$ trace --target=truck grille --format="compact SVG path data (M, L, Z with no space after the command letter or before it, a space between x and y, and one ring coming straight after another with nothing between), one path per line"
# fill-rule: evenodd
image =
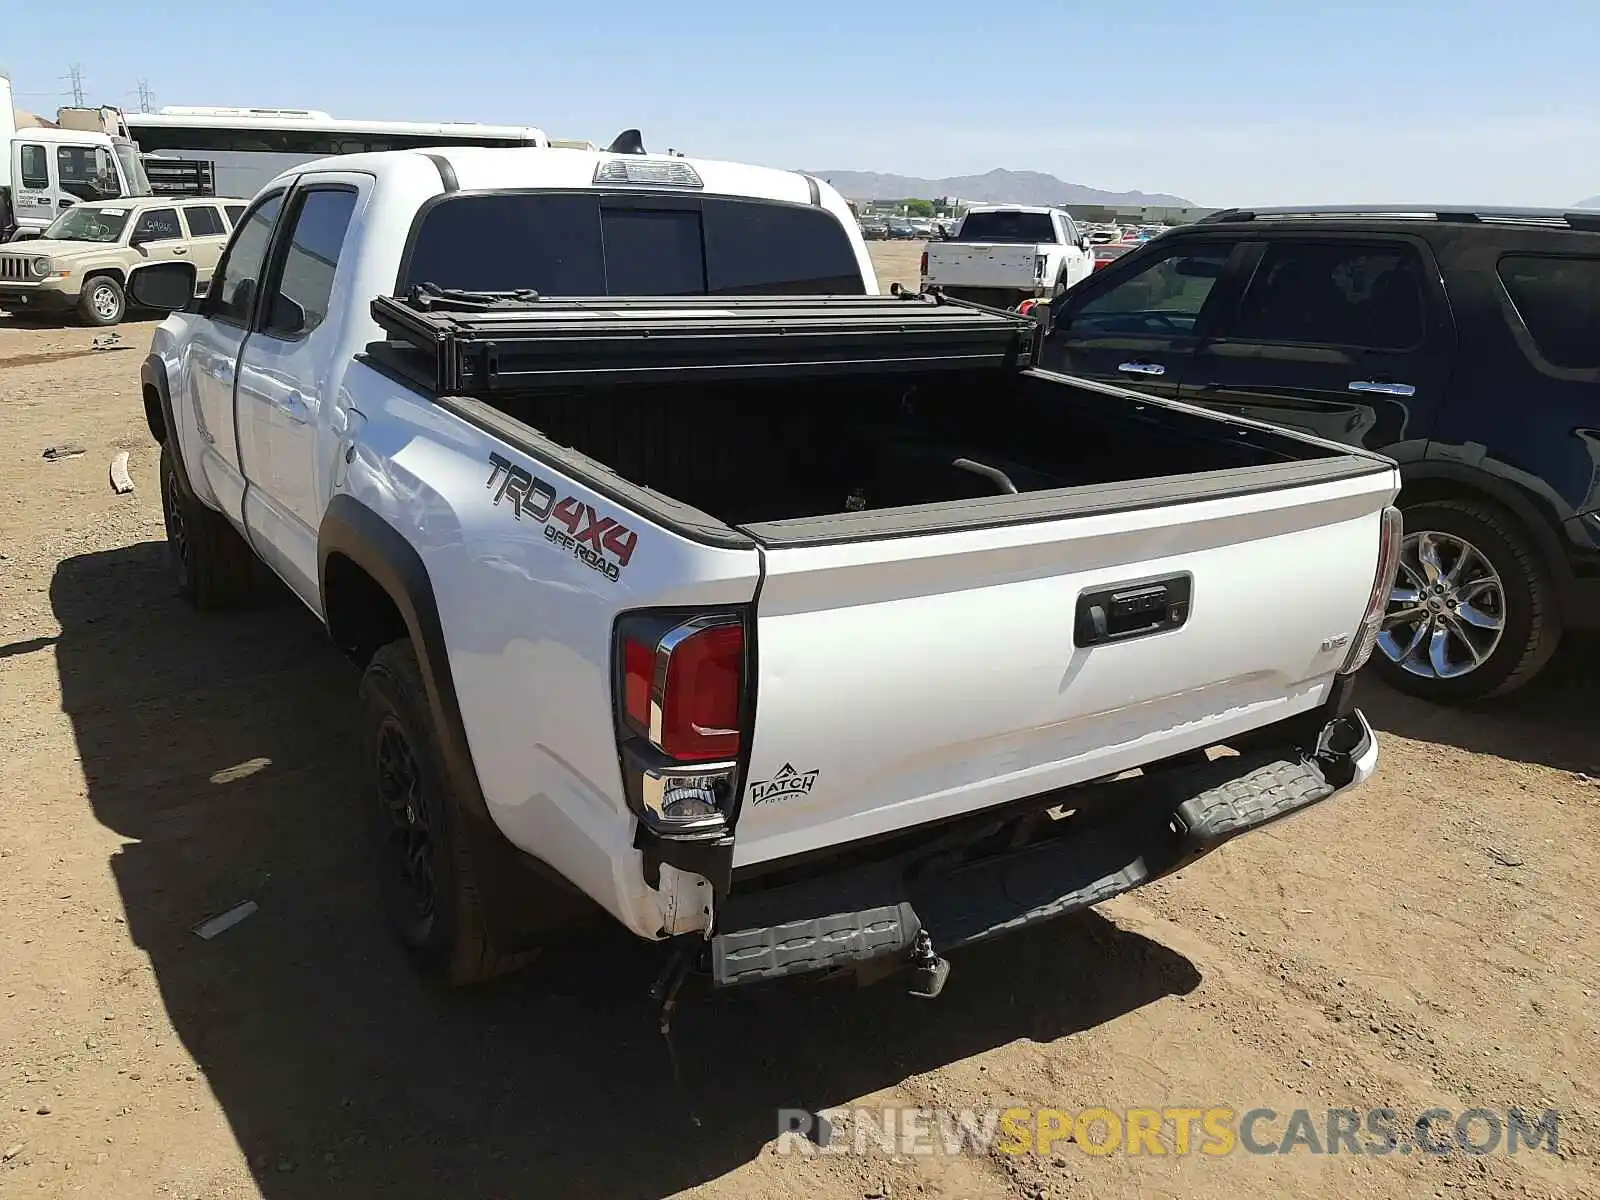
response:
M31 268L31 259L9 256L0 256L0 280L23 281L28 281L34 278Z

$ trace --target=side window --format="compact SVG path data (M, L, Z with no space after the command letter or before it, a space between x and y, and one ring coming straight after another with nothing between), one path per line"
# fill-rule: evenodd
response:
M1203 307L1224 270L1232 248L1218 243L1175 251L1147 264L1142 270L1088 300L1081 307L1069 310L1067 333L1071 336L1181 336L1193 333Z
M221 216L215 208L207 205L185 207L182 211L190 236L195 238L222 235L225 231Z
M245 212L246 206L242 204L230 204L224 206L230 227L236 227L241 220Z
M25 189L42 190L49 188L48 157L45 147L37 144L26 144L21 147L21 161L20 165L21 185Z
M138 217L129 239L130 245L139 245L161 241L181 239L184 235L175 208L159 208L145 211Z
M238 226L216 272L202 313L231 324L248 325L273 230L283 203L283 192L275 192L261 199Z
M122 195L114 159L110 152L103 147L59 146L57 150L57 170L61 189L81 200L89 201L118 198Z
M1541 356L1556 368L1585 370L1600 368L1600 258L1553 257L1509 254L1501 259L1496 270Z
M1294 342L1394 350L1413 349L1423 341L1425 312L1422 264L1417 252L1409 245L1365 246L1339 242L1307 243L1270 243L1243 297L1236 322L1228 335L1246 341Z
M282 337L299 337L318 328L327 315L338 259L357 200L357 192L344 188L317 188L301 193L292 218L292 233L281 254L275 285L271 288L263 332Z

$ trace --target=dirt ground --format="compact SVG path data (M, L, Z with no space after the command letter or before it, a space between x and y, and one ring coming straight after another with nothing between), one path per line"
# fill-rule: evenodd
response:
M600 1197L641 1200L684 1192L711 1197L1423 1197L1600 1196L1597 888L1600 649L1573 640L1547 675L1514 701L1480 712L1435 711L1362 680L1362 703L1384 736L1382 768L1367 787L1104 908L962 954L938 1003L914 1002L893 984L861 991L813 984L690 999L677 1021L678 1082L646 996L660 951L608 932L551 953L520 975L469 993L444 994L417 982L380 924L353 799L354 674L285 592L269 586L247 611L206 619L175 600L165 568L154 450L139 407L137 373L151 326L123 325L123 349L91 353L89 332L0 321L0 1195L19 1197ZM1487 1154L1096 1155L1068 1141L1049 1154L798 1156L778 1152L777 1108L1007 1107L1396 1109L1403 1130L1425 1109L1560 1110L1559 1149ZM259 911L209 942L190 931L197 921L250 899ZM887 278L915 279L916 245L878 246ZM116 449L130 450L135 492L113 496L106 469ZM54 462L41 451L69 439L87 452ZM1256 1135L1276 1142L1283 1119Z

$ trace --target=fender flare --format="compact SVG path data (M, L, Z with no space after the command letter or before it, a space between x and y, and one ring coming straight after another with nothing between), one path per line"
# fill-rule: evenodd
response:
M346 493L334 495L325 513L318 534L319 587L324 615L330 611L327 589L329 557L338 554L348 559L376 582L398 609L415 651L444 762L448 785L464 807L469 847L483 900L482 912L497 951L512 953L532 945L540 928L563 919L573 905L560 903L561 894L586 906L591 902L555 869L510 843L492 818L474 765L449 662L447 646L432 583L421 557L402 533L375 511Z
M1536 543L1555 583L1562 610L1566 610L1572 601L1575 581L1571 563L1557 531L1559 518L1543 510L1538 500L1522 487L1494 473L1466 464L1425 459L1400 464L1402 484L1400 503L1403 510L1406 505L1405 489L1413 484L1446 483L1475 492L1506 509L1522 523Z
M165 362L160 356L152 353L143 360L140 371L141 391L147 423L151 435L158 445L166 446L180 482L189 494L194 495L177 431ZM158 402L153 409L145 388L154 389Z
M458 700L448 662L446 643L430 578L418 552L395 527L368 506L342 492L331 499L319 528L317 560L323 613L329 613L328 562L335 553L344 556L368 574L397 606L415 650L453 787L468 783L458 793L475 815L488 819L488 810L472 762Z

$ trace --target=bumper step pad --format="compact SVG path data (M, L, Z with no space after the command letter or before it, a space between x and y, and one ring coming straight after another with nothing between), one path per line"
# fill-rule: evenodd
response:
M1247 759L1224 758L1189 769L1162 772L1095 787L1116 789L1116 818L1081 833L1050 837L1005 854L919 876L916 849L896 859L727 900L718 919L723 931L710 940L712 976L716 985L732 985L822 970L909 953L919 932L926 929L941 952L1090 907L1174 871L1239 835L1312 806L1337 792L1315 761L1256 754ZM1070 806L1073 794L1064 793L1060 800Z

